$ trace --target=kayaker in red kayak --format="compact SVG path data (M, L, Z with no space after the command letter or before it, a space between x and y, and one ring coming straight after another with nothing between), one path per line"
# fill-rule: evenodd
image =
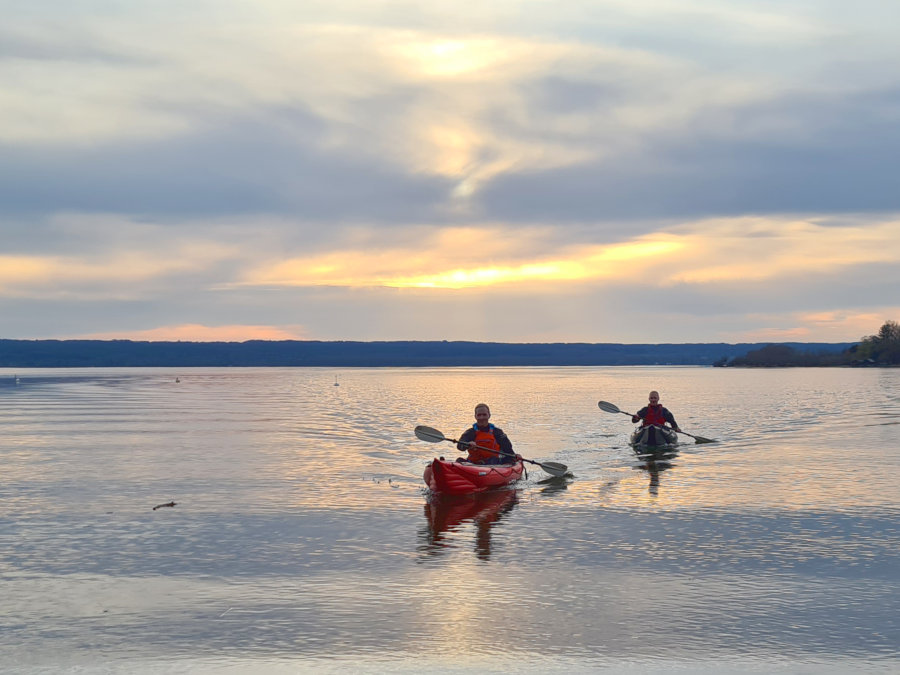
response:
M636 423L642 420L643 422L642 426L652 425L663 426L668 422L675 431L680 431L673 414L659 403L659 394L656 390L649 392L649 405L641 409L632 416L632 422Z
M476 422L473 426L461 434L457 446L460 451L468 451L468 461L478 464L510 464L519 458L513 450L511 442L504 432L489 422L491 415L489 407L486 403L479 403L474 410ZM496 451L490 452L475 447L476 445Z

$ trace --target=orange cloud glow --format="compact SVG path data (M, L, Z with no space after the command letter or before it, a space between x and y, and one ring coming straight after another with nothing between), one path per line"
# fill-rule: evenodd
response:
M900 260L900 248L895 243L900 240L900 221L890 221L859 227L824 225L813 220L793 221L771 219L741 218L735 219L703 222L679 228L678 232L684 238L685 250L667 276L667 281L698 284L737 281L757 281L800 274L821 273L833 268Z
M155 341L174 341L239 342L250 340L299 340L306 339L303 327L290 328L267 326L241 325L208 326L197 324L182 324L184 325L163 326L149 330L93 334L77 336L72 339L98 339L102 340L121 339Z
M170 243L166 250L155 250L149 247L154 235L159 236L154 228L132 228L140 231L141 236L131 243L132 249L123 247L80 255L0 255L0 290L11 295L29 293L69 296L88 292L110 296L126 296L133 286L169 275L193 273L219 261L237 256L238 247L197 239ZM92 223L91 219L85 219L86 227Z
M738 342L831 341L852 341L860 339L875 332L881 323L900 314L900 306L885 306L874 311L860 312L852 309L813 313L794 312L794 313L766 315L758 314L749 315L744 318L764 327L751 330L722 334L723 339Z
M562 257L542 258L521 250L518 235L510 233L505 251L502 242L508 239L503 234L489 235L474 229L459 229L432 236L434 241L424 242L413 251L396 249L378 251L348 250L304 258L295 258L255 271L248 276L246 283L252 285L312 286L325 285L354 287L435 288L457 289L534 282L564 282L615 277L633 277L680 250L684 245L674 237L653 236L622 244L583 247L559 251ZM491 246L478 245L487 236L491 236ZM495 259L503 260L506 264L496 264ZM472 261L467 265L460 265L460 261Z
M371 241L355 241L341 249L279 261L251 270L242 281L246 285L423 288L462 289L533 283L611 281L653 283L661 285L682 284L754 283L804 274L832 274L847 266L900 261L900 251L894 243L900 240L900 220L866 224L866 228L825 224L810 220L740 218L690 223L616 244L575 246L555 244L550 228L510 229L502 226L449 228L437 231L425 230L412 246L374 247Z
M48 258L32 256L0 256L0 289L10 285L45 279L55 266L53 260Z

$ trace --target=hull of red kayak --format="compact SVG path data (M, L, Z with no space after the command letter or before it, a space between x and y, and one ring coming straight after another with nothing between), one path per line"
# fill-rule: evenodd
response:
M517 480L522 476L524 469L523 463L519 461L513 464L497 465L481 465L464 462L453 462L441 459L435 459L426 467L423 477L425 483L433 492L445 494L471 494L506 485Z

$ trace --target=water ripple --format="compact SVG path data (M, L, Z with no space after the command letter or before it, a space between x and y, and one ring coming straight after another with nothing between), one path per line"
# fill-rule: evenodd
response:
M894 469L900 464L893 404L900 399L899 371L802 369L759 371L689 368L285 369L19 371L20 385L0 389L4 443L0 444L4 604L0 611L0 669L9 672L56 672L68 666L138 672L286 672L315 668L334 673L374 666L390 673L416 670L561 672L603 670L718 672L724 662L743 672L874 672L895 670L900 658L900 494ZM438 500L425 489L421 471L432 456L456 453L451 443L425 444L411 434L415 424L429 424L455 437L472 422L472 407L484 399L524 457L566 463L572 475L555 480L535 468L512 489L454 501ZM686 431L718 440L710 445L683 441L673 456L652 462L628 447L629 420L597 410L598 398L635 410L657 388ZM483 637L508 624L501 646Z

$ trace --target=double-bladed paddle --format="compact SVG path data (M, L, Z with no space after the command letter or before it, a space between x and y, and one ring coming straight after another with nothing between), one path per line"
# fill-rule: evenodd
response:
M601 410L612 413L621 413L633 418L633 414L621 410L614 404L604 401L599 401L598 405ZM672 430L695 439L696 444L707 443L717 442L713 439L710 439L685 432L675 429Z
M456 439L445 437L441 431L427 426L419 426L415 427L415 434L418 439L430 442L437 442L446 441L454 443L460 442ZM521 457L522 461L531 463L540 467L546 472L554 476L563 476L568 473L568 469L566 465L554 462L539 462ZM476 445L476 448L499 455L508 456L507 454L488 448Z

